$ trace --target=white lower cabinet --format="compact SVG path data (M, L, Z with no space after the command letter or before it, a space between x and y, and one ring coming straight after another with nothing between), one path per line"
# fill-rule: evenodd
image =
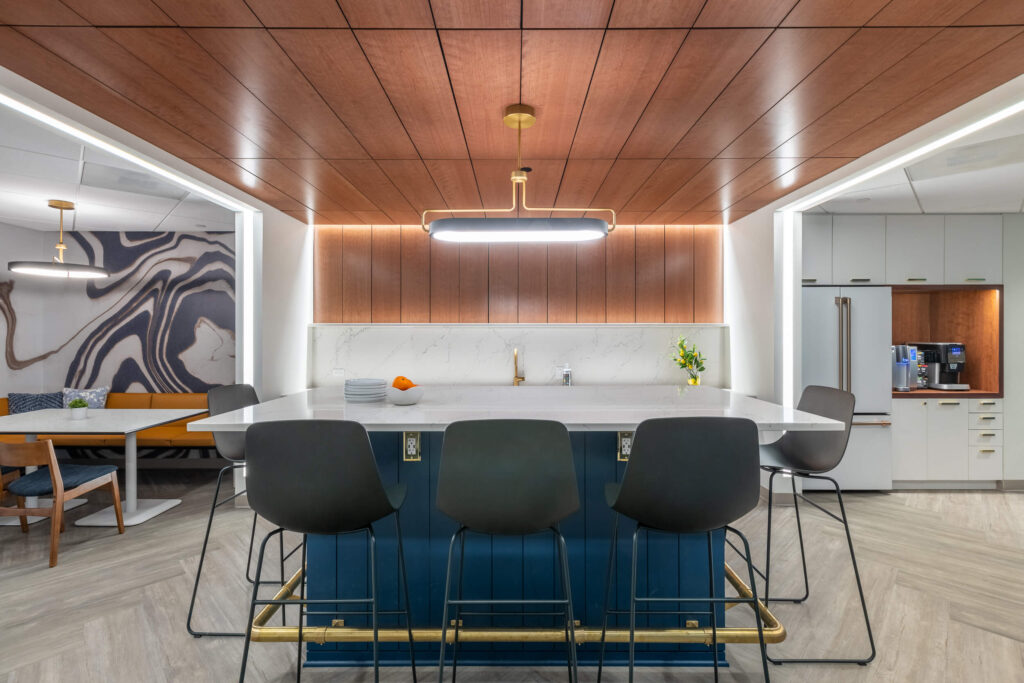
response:
M978 399L934 398L924 399L904 398L893 401L892 416L892 441L893 479L899 482L938 481L949 482L982 480L989 481L1002 479L1002 399Z
M954 481L968 479L968 431L967 427L968 409L966 401L948 399L928 399L927 404L928 421L927 444L927 480Z

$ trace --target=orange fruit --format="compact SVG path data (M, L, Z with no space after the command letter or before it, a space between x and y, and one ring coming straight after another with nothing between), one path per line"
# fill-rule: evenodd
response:
M416 386L418 386L405 376L396 376L393 381L392 386L393 387L403 391Z

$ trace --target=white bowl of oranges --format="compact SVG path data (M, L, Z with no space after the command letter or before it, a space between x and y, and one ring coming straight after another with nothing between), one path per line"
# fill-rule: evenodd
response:
M386 396L389 402L395 405L404 406L415 404L420 401L423 395L423 387L417 385L405 376L398 376L394 378L391 386L386 389Z

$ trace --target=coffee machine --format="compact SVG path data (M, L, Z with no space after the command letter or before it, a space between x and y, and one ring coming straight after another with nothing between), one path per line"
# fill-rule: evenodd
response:
M916 347L909 345L904 344L892 346L892 387L895 392L908 392L918 388L918 351Z
M960 376L966 364L966 351L965 344L961 342L918 342L913 344L917 349L927 367L928 388L933 389L953 391L965 391L970 389L970 384L960 383Z

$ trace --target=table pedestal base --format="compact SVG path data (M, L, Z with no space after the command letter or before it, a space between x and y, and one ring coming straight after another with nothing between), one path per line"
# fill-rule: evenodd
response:
M79 498L64 502L64 511L66 512L86 504L89 501ZM20 523L18 517L0 517L0 526L14 526ZM52 499L44 498L38 500L38 504L31 505L31 507L45 507L53 503ZM43 520L50 519L46 517L28 516L28 524L33 524Z
M127 508L123 509L124 526L132 526L140 524L180 504L181 499L138 499L135 512L129 512ZM76 526L93 526L116 527L117 525L113 506L110 506L76 521Z

